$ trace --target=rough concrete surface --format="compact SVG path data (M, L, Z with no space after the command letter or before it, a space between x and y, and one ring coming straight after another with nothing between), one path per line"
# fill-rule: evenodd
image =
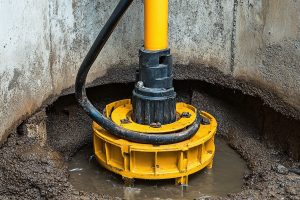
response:
M300 119L300 102L299 31L300 23L299 0L250 0L246 1L238 0L210 1L206 0L192 1L172 0L170 4L170 46L174 54L174 59L178 70L186 73L175 75L181 79L193 78L237 89L249 94L260 96L266 103L282 113ZM44 0L38 1L30 0L21 2L0 0L0 108L0 139L2 143L10 131L21 122L40 108L52 102L66 89L71 88L74 84L76 74L81 62L96 36L116 4L117 0L110 1L100 0L84 1L72 0L62 1L52 0L48 1ZM136 0L124 17L108 42L92 70L89 76L89 83L98 78L114 67L124 70L129 69L133 70L138 63L138 48L142 46L143 38L143 9L141 0ZM115 82L123 82L122 78Z
M232 70L233 75L236 79L249 82L273 93L286 102L296 108L299 113L300 105L300 75L299 77L300 69L300 50L299 46L300 38L299 26L300 22L299 14L300 6L300 1L283 1L279 0L259 1L247 1L239 2L237 6L236 19L236 30L234 56L234 64Z

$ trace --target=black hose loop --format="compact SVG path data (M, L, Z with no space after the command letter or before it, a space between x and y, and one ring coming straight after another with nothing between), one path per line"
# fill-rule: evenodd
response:
M121 18L131 4L133 0L120 0L117 6L108 20L97 37L80 67L76 79L75 87L76 97L79 103L87 113L96 123L100 125L111 134L119 138L125 139L131 141L141 143L157 145L170 144L177 143L188 139L195 135L198 130L200 126L201 118L198 112L195 122L190 126L180 132L173 133L167 134L147 134L128 130L118 126L99 112L92 104L87 97L85 88L86 78L91 67L101 51Z

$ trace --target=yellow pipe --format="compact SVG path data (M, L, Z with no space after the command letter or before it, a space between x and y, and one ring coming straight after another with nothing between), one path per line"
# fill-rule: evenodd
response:
M154 51L166 49L168 48L168 0L144 0L144 48L147 50Z

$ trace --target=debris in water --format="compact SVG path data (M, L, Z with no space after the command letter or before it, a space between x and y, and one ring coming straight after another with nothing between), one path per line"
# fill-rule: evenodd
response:
M75 172L82 171L84 169L82 168L72 168L74 169L70 169L69 172Z
M94 154L90 156L89 159L89 164L90 164L92 160L93 160L95 155Z
M130 187L124 187L124 199L136 199L136 197L139 193L140 195L141 190L142 189Z

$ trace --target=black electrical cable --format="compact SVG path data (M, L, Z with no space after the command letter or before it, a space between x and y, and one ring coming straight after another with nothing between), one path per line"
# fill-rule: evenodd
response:
M97 37L81 65L76 78L75 88L76 92L76 97L79 103L87 113L94 121L100 125L111 134L119 138L120 138L135 142L142 143L157 145L166 144L171 144L179 142L186 140L190 138L196 133L200 126L201 118L198 112L195 122L184 130L180 132L173 133L167 134L146 134L132 131L122 128L118 126L99 112L92 104L89 100L86 94L85 86L86 78L90 69L100 52L112 33L117 24L125 12L134 0L120 0L117 6L108 20Z

